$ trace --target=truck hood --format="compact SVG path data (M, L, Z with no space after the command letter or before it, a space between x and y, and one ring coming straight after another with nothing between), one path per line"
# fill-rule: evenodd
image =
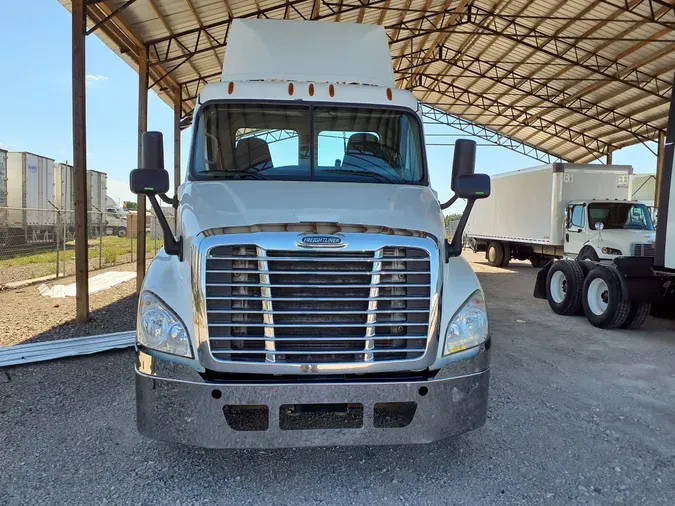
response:
M622 229L620 230L611 229L609 230L602 230L599 237L597 233L590 238L587 243L596 248L599 254L600 248L605 247L609 247L620 250L623 255L632 255L632 250L631 245L635 243L645 243L652 244L655 240L655 231Z
M196 181L184 183L179 190L180 210L184 236L191 238L205 230L226 227L237 227L264 224L315 223L332 223L381 226L427 232L440 240L444 237L444 225L438 201L430 187L386 184L280 181Z

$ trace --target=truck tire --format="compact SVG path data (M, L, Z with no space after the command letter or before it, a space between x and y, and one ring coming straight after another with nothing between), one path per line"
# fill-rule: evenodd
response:
M621 326L621 328L628 329L636 329L642 326L646 319L649 315L651 310L651 302L632 302L630 305L630 309L625 321Z
M582 301L584 313L592 325L601 328L612 329L621 327L627 319L631 306L630 301L624 301L621 283L615 269L609 266L597 265L586 277L583 285L582 296Z
M116 236L121 238L126 237L127 233L127 231L125 227L121 227L116 230Z
M488 262L491 266L500 267L503 261L504 255L504 250L502 244L499 242L491 242L488 246L486 253L486 257Z
M576 259L577 262L581 268L584 274L584 278L594 269L597 264L594 262L590 260L582 260Z
M584 281L583 273L580 267L575 261L563 260L553 263L548 272L546 282L546 294L549 305L556 314L563 315L570 315L577 314L581 306L581 292Z
M599 262L599 258L595 250L590 246L584 246L581 250L576 259L580 261L585 260L590 260L595 262Z
M501 243L503 248L503 258L502 262L500 266L505 268L508 267L511 257L511 249L510 244L505 242L506 243Z

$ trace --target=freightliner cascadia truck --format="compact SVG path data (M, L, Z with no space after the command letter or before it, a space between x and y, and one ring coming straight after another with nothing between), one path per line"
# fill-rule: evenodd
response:
M231 26L221 82L206 85L200 92L193 118L193 136L187 175L175 196L166 196L170 183L163 165L161 133L147 132L143 139L143 166L130 174L131 191L147 195L163 227L165 244L147 270L138 308L136 383L137 421L141 434L154 438L208 447L282 447L326 445L426 443L483 426L487 407L491 343L484 293L468 262L460 256L462 231L475 200L490 196L490 177L474 173L475 142L457 140L452 167L453 199L441 204L430 186L419 103L410 92L396 89L385 31L379 26L264 20L234 20ZM446 241L442 210L460 198L468 203L453 242ZM174 202L178 213L176 232L172 233L156 199Z

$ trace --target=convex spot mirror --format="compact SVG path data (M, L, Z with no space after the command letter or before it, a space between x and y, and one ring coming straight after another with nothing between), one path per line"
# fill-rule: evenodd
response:
M455 194L458 198L469 199L481 199L489 197L491 190L491 186L490 177L486 174L473 174L469 175L460 175L455 182Z

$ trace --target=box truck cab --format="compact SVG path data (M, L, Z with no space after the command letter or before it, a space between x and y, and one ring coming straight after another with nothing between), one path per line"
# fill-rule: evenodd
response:
M541 267L550 260L563 257L596 260L607 260L626 255L653 256L654 228L647 207L638 202L629 201L631 166L621 165L577 164L555 163L492 176L492 196L476 204L466 227L467 243L476 251L485 251L487 261L493 266L506 267L511 259L528 260L536 267Z
M165 245L148 269L139 301L136 377L138 428L149 437L210 447L236 447L424 443L477 428L485 422L488 390L490 341L484 294L470 266L461 256L461 241L445 242L442 209L429 184L419 106L410 92L395 89L385 30L377 26L261 20L233 20L221 82L205 86L196 104L189 172L176 197L178 216L176 234L172 233L156 198L169 189L168 173L162 168L161 133L146 133L143 140L143 168L131 171L131 191L147 194L164 231ZM489 177L473 173L475 143L460 141L455 151L452 184L456 198L476 199L489 195Z
M564 252L566 256L583 260L610 260L619 256L654 256L654 248L655 234L650 211L646 205L636 201L598 200L574 201L567 206L564 236Z

